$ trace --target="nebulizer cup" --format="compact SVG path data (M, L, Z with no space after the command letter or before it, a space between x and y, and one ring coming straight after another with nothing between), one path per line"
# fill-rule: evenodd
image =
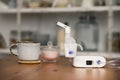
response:
M62 23L58 21L57 24L59 26L65 29L65 41L64 45L65 51L65 57L69 58L73 58L76 54L77 50L77 46L79 46L82 51L83 49L83 47L79 44L77 44L75 40L71 35L70 32L71 34L71 27L69 27L69 26Z

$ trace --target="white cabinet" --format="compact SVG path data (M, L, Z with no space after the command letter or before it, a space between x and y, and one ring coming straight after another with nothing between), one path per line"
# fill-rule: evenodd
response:
M70 26L74 26L75 22L81 13L83 12L87 13L88 12L94 12L97 17L98 21L100 26L102 26L101 28L99 40L99 51L105 52L106 50L106 44L108 48L108 51L111 52L112 48L112 35L114 24L113 25L114 21L112 21L117 19L114 19L114 12L119 12L120 10L120 6L113 6L111 2L113 0L107 0L110 1L108 6L100 6L82 7L67 7L58 8L54 7L30 8L26 8L22 6L22 2L25 0L16 0L17 4L17 7L15 8L0 8L0 17L1 25L0 29L2 33L6 40L8 46L9 46L9 42L10 36L9 34L11 30L15 30L14 29L18 31L18 35L17 40L20 41L21 39L21 31L24 30L29 30L40 33L40 32L44 33L44 32L51 35L50 40L53 40L53 42L56 35L56 21L58 20L65 21L69 21L70 25ZM1 49L0 51L2 52L6 52L9 50L7 49ZM120 31L119 26L117 29L119 29L118 31ZM117 24L119 23L118 21ZM53 32L55 33L50 33ZM105 35L108 34L107 36ZM53 26L55 27L52 27Z

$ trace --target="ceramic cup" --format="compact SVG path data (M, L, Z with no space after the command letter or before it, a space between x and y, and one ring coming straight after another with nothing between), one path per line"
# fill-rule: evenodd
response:
M20 60L39 60L40 52L40 43L26 42L19 42L15 44L11 44L10 49L10 53L13 55L17 55ZM17 54L13 53L13 47L16 46L17 46Z

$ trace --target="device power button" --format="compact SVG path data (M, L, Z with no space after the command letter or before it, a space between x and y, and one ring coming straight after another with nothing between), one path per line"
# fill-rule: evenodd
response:
M71 55L72 53L73 55L73 51L72 51L67 52Z
M97 64L101 64L102 63L100 59L99 61L98 59Z

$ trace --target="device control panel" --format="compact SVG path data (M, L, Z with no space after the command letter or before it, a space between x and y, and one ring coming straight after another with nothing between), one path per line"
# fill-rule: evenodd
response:
M73 62L73 66L76 67L104 67L106 64L106 59L104 57L100 56L76 56L75 58L74 56Z

